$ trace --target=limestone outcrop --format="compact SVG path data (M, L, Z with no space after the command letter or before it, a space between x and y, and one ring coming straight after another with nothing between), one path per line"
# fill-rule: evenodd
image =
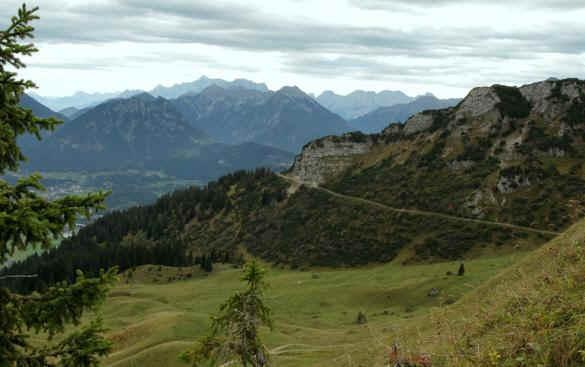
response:
M467 96L458 107L456 115L457 119L470 117L474 118L482 115L494 110L497 104L502 101L492 87L479 87L471 90Z
M432 126L433 120L433 116L430 114L426 114L422 112L413 116L405 122L404 132L407 136L418 132L426 130Z
M307 144L296 158L294 163L288 175L293 178L311 184L321 184L328 178L336 175L343 171L351 165L355 156L368 153L374 144L373 137L359 133L348 133L341 136L330 136L313 141Z
M558 158L568 156L572 139L583 140L585 135L585 81L574 79L561 80L549 80L522 86L518 88L499 85L475 88L455 107L440 110L420 112L412 116L403 124L391 124L378 134L366 135L359 133L350 133L340 136L330 136L307 143L296 159L288 175L304 182L320 184L344 171L356 161L355 157L370 152L375 144L401 145L392 151L401 163L409 159L409 152L420 153L420 147L436 140L440 134L444 140L447 136L457 137L438 150L454 173L469 170L488 155L501 162L521 161L528 155ZM501 193L508 193L519 187L533 184L532 180L523 181L516 177L506 177L499 181L495 190Z

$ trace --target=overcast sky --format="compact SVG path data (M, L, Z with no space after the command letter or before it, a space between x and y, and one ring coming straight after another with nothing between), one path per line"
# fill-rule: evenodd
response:
M308 92L318 93L328 89L344 95L356 89L371 90L401 90L411 95L430 92L442 97L461 97L472 87L497 83L518 85L553 77L585 77L585 0L493 0L489 1L419 0L248 0L242 1L200 0L38 0L27 5L39 5L41 20L36 22L36 43L41 51L27 61L29 67L20 74L37 82L41 95L68 95L78 90L108 92L129 89L151 89L158 84L167 85L196 80L202 75L229 80L243 78L265 83L273 90L286 85L296 85ZM0 26L4 28L23 0L0 0Z

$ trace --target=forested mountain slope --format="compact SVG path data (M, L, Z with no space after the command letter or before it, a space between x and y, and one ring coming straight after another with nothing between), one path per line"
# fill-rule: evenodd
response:
M585 83L576 79L555 82L542 82L518 88L499 86L475 89L456 107L414 115L405 125L392 125L379 134L369 135L354 133L318 139L306 145L287 175L308 185L299 185L279 177L267 170L230 174L202 188L192 188L167 195L151 206L139 207L108 215L82 230L79 235L66 241L52 258L94 259L100 248L113 251L123 245L125 236L144 233L150 244L180 243L190 257L220 252L236 258L243 250L272 262L293 265L348 266L398 260L404 263L450 259L461 259L516 247L538 246L554 236L496 224L507 223L559 233L579 217L585 195L584 169ZM349 197L368 198L369 202L349 199L311 188L316 183ZM479 218L486 222L464 222L440 215L417 214L417 210L465 218ZM124 266L134 266L151 260L137 256L123 262ZM82 244L93 240L97 247L85 255ZM416 209L409 211L387 210L370 202L377 202L393 208ZM83 269L94 270L90 260L77 260ZM116 263L116 257L107 255L106 265ZM19 271L34 268L35 259Z
M45 278L57 280L73 277L76 267L91 273L102 267L119 265L122 270L144 264L187 265L197 257L221 254L221 259L239 259L244 251L272 262L288 264L294 267L311 265L322 266L353 266L376 262L387 262L397 258L402 251L408 249L402 261L406 263L436 259L459 259L472 253L478 255L485 251L521 244L534 246L547 240L550 235L504 227L456 221L440 217L394 212L370 204L347 200L304 186L297 187L267 170L260 169L253 172L242 171L228 175L202 188L195 187L164 196L152 205L113 212L81 230L78 235L64 241L58 249L40 257L35 256L7 272L44 272ZM29 281L21 284L28 290L40 285Z
M54 136L38 146L28 154L32 165L41 167L46 170L92 170L121 169L152 165L152 163L187 156L197 149L199 144L210 141L208 136L188 124L174 108L164 98L157 99L147 94L143 94L127 99L115 99L97 106L58 131Z
M251 169L261 165L277 168L291 160L292 154L275 148L254 144L229 145L215 143L212 138L199 129L191 125L175 107L166 99L144 93L125 99L114 99L99 105L85 112L39 144L25 147L25 153L29 162L24 168L45 171L111 171L133 169L160 171L176 177L205 180L214 179L225 173L239 169Z

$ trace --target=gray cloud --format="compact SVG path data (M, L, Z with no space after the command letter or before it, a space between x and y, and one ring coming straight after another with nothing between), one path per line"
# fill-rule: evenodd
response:
M92 60L91 63L87 62L62 62L58 63L42 62L33 62L27 65L29 66L41 69L55 69L78 70L90 71L95 70L107 70L111 69L113 64L109 63L105 63L102 61L96 61Z
M487 50L493 50L492 55L500 54L504 57L518 57L527 52L543 52L580 53L585 51L585 45L581 35L585 29L585 24L560 24L530 30L520 29L508 33L488 28L459 29L455 27L437 29L423 26L407 31L391 28L316 24L299 21L277 19L251 7L239 6L222 6L218 3L196 3L184 0L167 0L159 2L147 2L139 0L118 0L100 4L57 7L51 4L46 11L41 10L41 19L37 25L37 40L44 42L88 43L104 43L121 41L144 42L195 43L255 51L348 53L352 55L381 54L424 55L432 57L462 52L464 56L476 55L484 57ZM555 3L576 6L576 2L561 1ZM451 4L452 0L439 0L438 3ZM425 4L429 1L415 1L414 4ZM369 4L387 2L369 0ZM388 3L397 4L401 3L393 1Z
M448 6L459 6L463 3L458 0L350 0L350 4L357 8L372 10L381 10L400 11L421 9L438 8ZM501 5L514 8L572 10L585 9L585 2L578 0L517 0L513 1L507 0L492 0L488 2L484 0L467 0L464 5L475 4L497 6Z
M392 28L317 24L299 21L277 19L251 7L227 5L217 2L196 3L186 0L169 0L154 2L139 0L117 0L99 4L65 6L55 1L41 9L41 19L37 25L37 40L43 42L88 43L105 43L123 41L146 43L156 42L201 44L253 51L272 51L288 53L301 52L321 54L326 53L337 53L349 56L386 55L404 55L421 57L446 58L454 56L500 58L528 58L537 53L560 53L579 54L585 52L585 39L581 36L585 31L585 24L558 23L531 29L518 29L506 32L493 28L471 28L444 27L439 29L427 26L419 26L410 31ZM536 4L553 3L559 8L585 8L583 1L558 1L530 0ZM362 7L375 6L400 5L402 1L358 0ZM454 0L419 0L407 2L414 5L453 4Z
M525 84L544 79L552 76L561 78L568 77L583 77L583 72L585 65L585 56L581 61L573 59L563 60L563 67L561 71L557 64L540 61L533 61L519 67L517 59L503 60L485 60L480 64L473 58L461 57L430 65L422 63L414 63L410 60L395 60L391 58L387 60L375 61L361 58L341 57L332 59L318 56L310 57L299 56L286 62L285 67L287 71L294 73L303 73L322 78L335 78L341 76L359 80L370 80L377 81L384 80L391 82L440 84L446 86L457 88L469 88L470 86L487 85L495 83L514 84Z
M249 5L226 4L219 1L196 2L191 0L146 1L142 0L111 0L103 3L65 2L58 0L47 0L47 4L41 6L41 19L37 24L37 41L47 43L105 44L123 41L141 43L173 43L179 48L186 44L216 46L259 53L276 52L283 55L283 70L298 74L330 77L345 74L368 80L387 79L408 81L421 80L421 76L446 80L447 85L459 86L459 80L447 80L446 75L461 75L478 80L497 77L506 80L518 74L514 81L553 75L555 69L542 61L548 55L566 55L576 59L570 71L583 76L583 61L585 57L585 23L568 21L559 16L555 22L543 22L540 26L528 28L508 23L506 30L500 29L496 20L493 27L479 26L462 28L455 25L439 27L415 23L408 30L394 27L344 25L309 22L301 19L277 18ZM393 1L371 0L349 0L357 8L411 12L461 4L454 0L401 0ZM565 0L522 0L515 2L507 0L493 0L488 4L505 6L515 9L548 9L559 12L585 9L585 2ZM235 69L214 58L196 58L187 53L176 52L145 55L137 58L116 60L116 65L126 65L134 63L184 60L189 63L212 64L218 68ZM105 59L86 65L78 60L61 63L30 64L37 67L79 69L106 68L111 60ZM10 4L0 7L0 22L12 14L9 10L18 8L18 0L8 0ZM423 67L411 62L404 62L404 58L430 61ZM531 68L517 72L513 63L529 64ZM243 67L248 71L258 71L257 66ZM468 3L486 4L486 1L472 0Z
M204 67L211 64L222 70L236 70L250 72L256 72L260 70L254 66L236 66L227 64L213 57L209 56L194 55L190 53L175 51L168 52L154 51L139 56L123 57L100 58L96 59L94 58L86 60L82 59L71 61L40 62L33 59L28 65L40 69L53 69L76 70L86 71L99 70L114 70L120 68L130 68L151 63L168 64L171 62L183 63L191 67Z

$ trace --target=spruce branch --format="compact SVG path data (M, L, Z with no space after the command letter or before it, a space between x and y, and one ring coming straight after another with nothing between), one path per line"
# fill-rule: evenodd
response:
M29 278L37 278L38 276L37 274L33 274L31 275L12 275L0 276L0 280L12 279Z

